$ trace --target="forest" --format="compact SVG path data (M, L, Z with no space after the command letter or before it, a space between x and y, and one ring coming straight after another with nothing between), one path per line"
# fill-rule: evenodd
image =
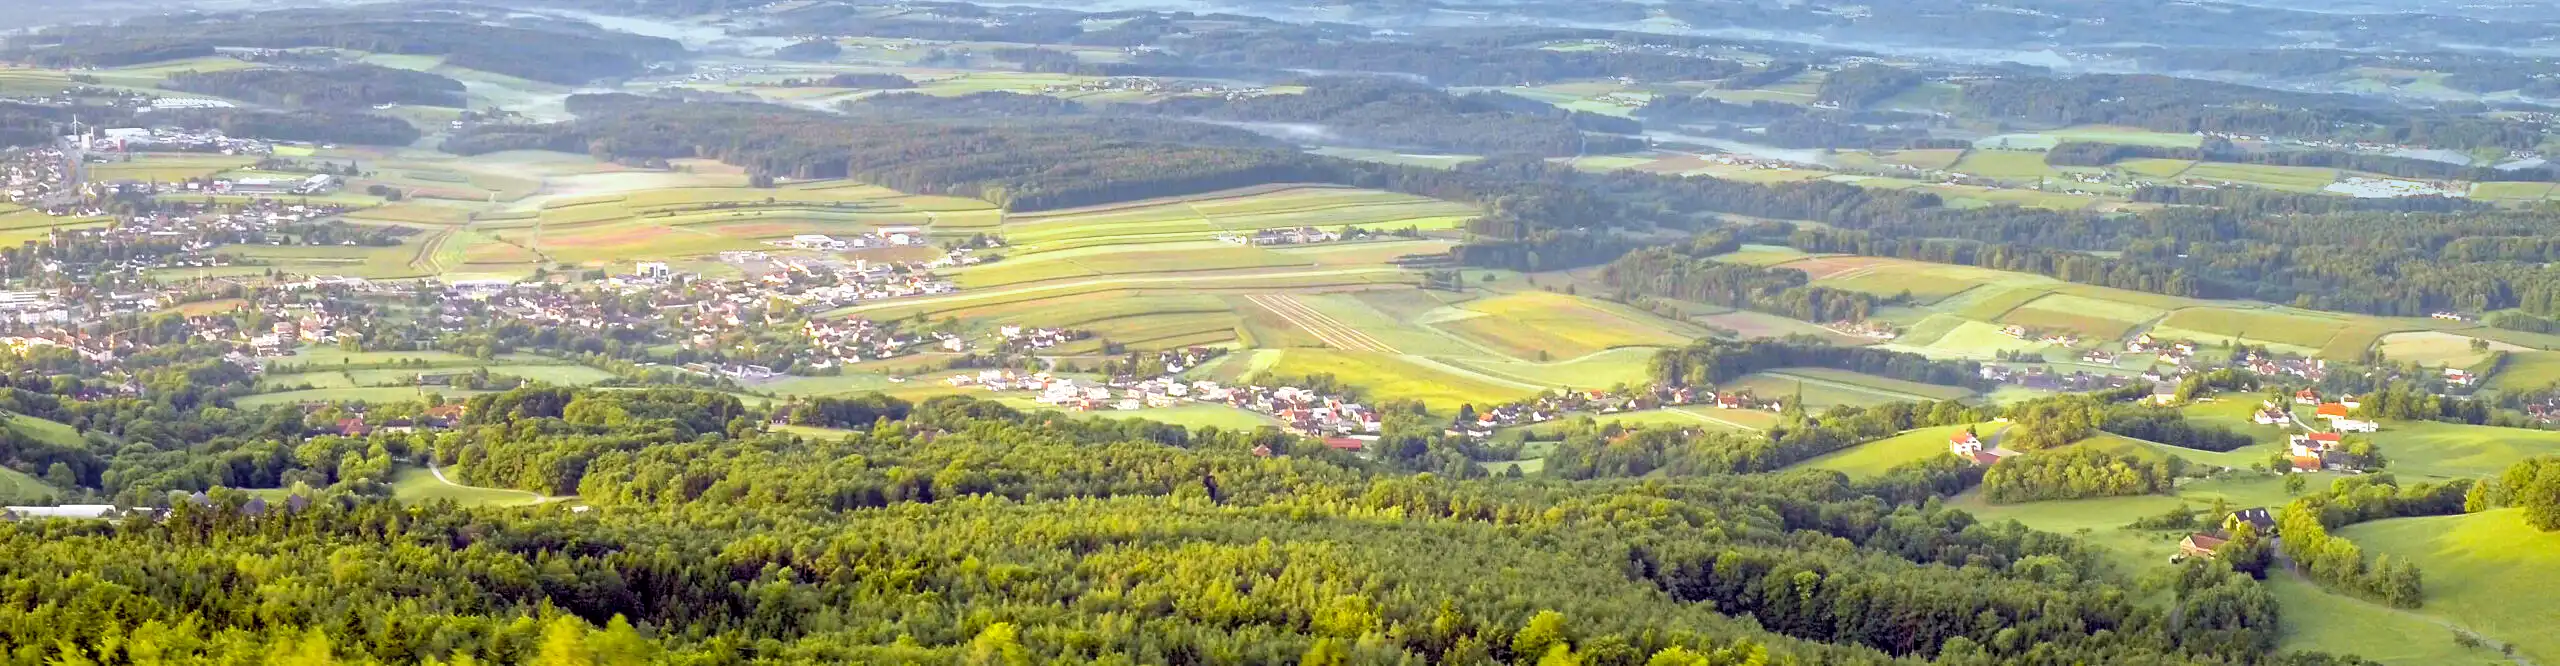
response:
M2071 78L2011 77L1979 80L1965 85L1964 100L1976 113L2041 123L2126 125L2168 132L2202 132L2311 139L2366 141L2456 149L2493 148L2505 151L2538 147L2545 133L2533 125L2445 112L2398 107L2353 96L2285 92L2232 84L2154 75L2087 75Z
M2152 158L2327 168L2369 172L2398 177L2440 180L2550 182L2560 179L2560 171L2549 167L2502 169L2486 166L2474 167L2433 160L2331 150L2288 150L2248 151L2235 149L2226 141L2209 140L2203 148L2195 149L2064 141L2046 153L2046 163L2058 166L2108 166L2127 159Z
M291 10L232 15L187 15L134 20L111 28L92 26L46 28L18 43L28 44L17 57L47 67L110 67L213 54L215 47L282 49L323 48L395 54L444 56L443 64L558 84L579 84L598 79L636 75L652 62L683 58L684 48L672 40L596 30L555 30L492 24L429 11L414 15L395 9L355 8Z
M323 69L258 69L176 73L161 85L165 88L234 98L272 106L348 109L385 104L402 104L461 108L468 106L463 83L441 75L362 64L351 64Z
M1340 136L1345 142L1409 150L1465 154L1522 153L1551 157L1623 152L1644 149L1645 141L1633 136L1588 134L1582 130L1590 124L1609 121L1581 118L1592 114L1572 112L1498 92L1456 96L1431 87L1383 79L1326 79L1307 80L1304 94L1270 95L1240 98L1182 97L1135 107L1147 113L1224 122L1305 125L1315 133ZM1610 128L1629 135L1642 129L1629 124Z
M1894 488L1958 469L1921 467L1860 485L1829 471L1618 481L1469 481L1395 472L1273 431L1243 432L1025 414L991 402L938 397L829 438L773 434L733 398L712 393L529 388L471 398L464 424L451 432L304 437L300 409L187 412L168 426L191 429L199 416L243 425L292 414L264 432L210 424L288 471L239 486L297 482L296 499L259 499L230 489L168 495L166 516L106 522L0 521L0 586L43 605L0 604L0 661L13 664L232 661L275 663L1168 663L1886 664L1900 656L1948 663L2351 664L2351 659L2274 650L2278 611L2268 591L2215 562L2193 562L2162 604L2148 604L2075 539L1977 520ZM398 505L381 496L384 470L428 459L479 483L575 491L590 510ZM1825 415L1804 429L1896 429L1920 420L1977 418L1951 402L1919 413L1907 405ZM842 422L891 403L866 399L819 409Z

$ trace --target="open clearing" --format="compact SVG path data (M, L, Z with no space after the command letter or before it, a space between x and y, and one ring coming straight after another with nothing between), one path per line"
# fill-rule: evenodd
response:
M534 504L538 495L519 490L473 487L454 485L464 482L454 470L445 470L452 483L438 479L433 471L423 467L405 466L395 470L391 481L393 496L403 502L414 503L449 500L463 507L504 506L522 506Z

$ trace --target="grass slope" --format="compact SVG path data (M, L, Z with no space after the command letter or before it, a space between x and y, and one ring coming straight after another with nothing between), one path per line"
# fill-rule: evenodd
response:
M2348 527L2339 534L2372 553L2415 560L2423 573L2426 592L2422 614L2455 622L2498 640L2508 642L2536 663L2560 662L2560 612L2560 533L2540 532L2525 524L2518 508L2467 515L2386 520Z

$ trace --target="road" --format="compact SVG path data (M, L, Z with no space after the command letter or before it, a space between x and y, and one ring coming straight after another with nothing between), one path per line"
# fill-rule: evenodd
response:
M512 489L479 487L462 484L451 481L434 462L430 461L428 464L431 474L440 482L451 487L472 490L524 493L532 495L534 499L528 504L540 504L565 498L553 498L537 493Z

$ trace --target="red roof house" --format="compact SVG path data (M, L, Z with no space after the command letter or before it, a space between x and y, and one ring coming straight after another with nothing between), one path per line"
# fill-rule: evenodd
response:
M2332 432L2313 432L2308 435L2309 439L2315 442L2330 444L2336 444L2342 442L2343 437L2342 433Z
M1345 437L1334 437L1323 440L1327 446L1336 450L1357 452L1364 450L1364 444L1361 440Z
M2344 404L2336 403L2324 403L2319 406L2316 413L2321 418L2344 418L2350 415L2350 408Z
M2296 456L2291 458L2292 468L2297 472L2311 472L2321 470L2321 458L2308 456Z

